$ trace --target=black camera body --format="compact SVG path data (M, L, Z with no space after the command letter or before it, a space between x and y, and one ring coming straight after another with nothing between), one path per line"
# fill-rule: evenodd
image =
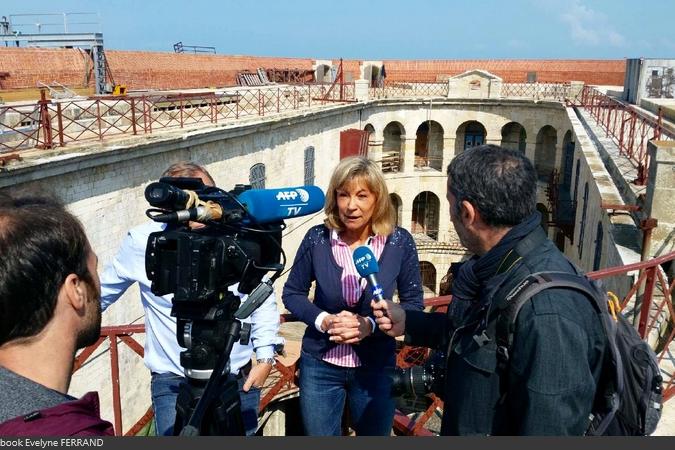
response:
M174 293L174 303L185 302L213 303L220 300L227 286L239 282L239 292L248 294L256 287L269 268L278 263L280 256L280 249L266 239L273 239L280 244L281 238L281 227L265 226L270 233L256 236L253 232L240 230L235 231L210 227L194 230L183 227L152 233L149 238L146 254L146 269L149 279L153 281L152 290L157 295L164 295Z

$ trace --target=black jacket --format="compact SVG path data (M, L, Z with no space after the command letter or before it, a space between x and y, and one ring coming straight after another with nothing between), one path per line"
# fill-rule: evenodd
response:
M576 291L561 289L544 290L524 305L518 316L506 379L508 380L505 397L500 401L501 394L494 333L497 306L511 289L530 274L545 271L559 271L575 273L576 269L541 231L539 226L514 247L522 258L506 272L490 278L465 316L460 327L453 330L449 316L440 313L428 314L412 311L406 311L406 342L446 350L452 341L447 363L441 435L582 435L587 428L604 355L606 340L601 323L590 300ZM490 340L480 346L474 337L484 333Z

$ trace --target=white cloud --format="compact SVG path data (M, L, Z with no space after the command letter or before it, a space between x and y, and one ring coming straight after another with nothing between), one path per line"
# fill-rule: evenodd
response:
M567 3L566 7L567 11L560 15L560 20L568 26L571 39L576 43L581 45L622 47L626 44L626 40L623 35L616 31L605 14L594 10L584 4L579 0L575 0L571 5Z

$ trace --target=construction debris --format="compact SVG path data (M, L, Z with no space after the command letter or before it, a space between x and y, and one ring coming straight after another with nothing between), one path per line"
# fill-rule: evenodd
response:
M314 70L292 68L275 68L267 69L259 68L254 72L247 70L239 71L236 78L237 84L241 86L263 86L276 83L299 84L314 83Z

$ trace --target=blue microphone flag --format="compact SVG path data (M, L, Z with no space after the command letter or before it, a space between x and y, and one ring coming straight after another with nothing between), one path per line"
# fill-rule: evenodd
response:
M370 248L364 245L356 248L353 253L353 261L360 276L365 278L373 274L377 274L379 271L379 266L376 257Z

